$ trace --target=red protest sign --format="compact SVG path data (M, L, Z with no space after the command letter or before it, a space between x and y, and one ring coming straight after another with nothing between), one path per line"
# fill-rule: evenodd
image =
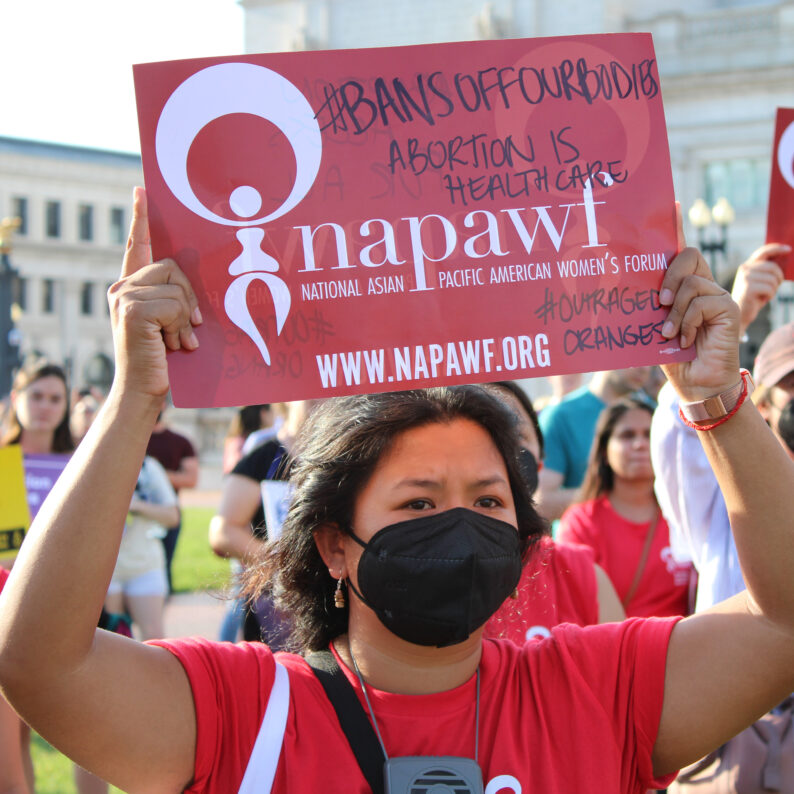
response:
M773 150L767 222L767 231L766 242L786 243L794 248L794 109L778 108L777 113ZM784 264L785 279L794 280L794 256L789 255Z
M135 77L154 257L174 257L198 291L204 323L198 330L199 352L170 354L169 365L175 402L184 406L229 405L616 368L688 358L659 334L666 312L658 306L658 287L676 244L672 180L658 73L649 34L617 34L360 50L239 56L138 65Z

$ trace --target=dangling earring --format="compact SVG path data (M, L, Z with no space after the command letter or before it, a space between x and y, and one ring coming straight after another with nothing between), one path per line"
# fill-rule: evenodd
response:
M335 608L340 609L344 609L346 605L346 601L345 596L343 589L343 580L341 576L337 580L337 584L336 589L334 593L334 604Z

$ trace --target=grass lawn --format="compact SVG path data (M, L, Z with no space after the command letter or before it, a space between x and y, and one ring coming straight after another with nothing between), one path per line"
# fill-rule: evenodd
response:
M214 513L213 508L184 508L182 515L183 523L173 562L172 572L174 588L176 592L189 592L197 590L215 590L225 588L229 578L229 562L213 555L208 545L207 534L210 519ZM36 794L76 794L72 776L72 763L40 737L34 734L31 747L36 777ZM119 790L111 786L110 794L118 794Z
M173 585L175 592L192 592L198 590L216 590L225 588L229 581L229 562L214 555L209 546L208 539L208 527L215 510L211 508L189 507L182 510L182 528L177 545L172 568Z
M31 748L35 772L37 794L76 794L76 790L73 780L73 767L72 762L62 755L39 736L33 733ZM109 790L110 794L120 794L120 790L111 786Z

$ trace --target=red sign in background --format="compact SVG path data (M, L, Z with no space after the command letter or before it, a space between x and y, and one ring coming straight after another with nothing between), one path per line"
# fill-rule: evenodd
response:
M777 108L772 160L767 221L767 242L784 243L794 248L794 109ZM794 256L789 255L784 264L785 278L794 281Z
M676 246L673 189L659 78L650 34L616 34L359 50L258 55L146 64L134 67L154 258L174 257L198 291L203 317L199 352L169 354L173 399L182 406L231 405L617 368L682 359L682 351L659 333L667 312L658 305L658 288Z

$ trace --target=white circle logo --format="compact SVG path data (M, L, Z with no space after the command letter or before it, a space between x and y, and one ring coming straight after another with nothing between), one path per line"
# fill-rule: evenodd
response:
M777 163L781 174L787 183L794 189L794 123L792 121L784 131L779 142L777 153Z
M247 63L228 63L208 67L190 76L171 95L164 106L157 124L155 146L158 165L168 188L182 204L201 217L218 224L233 226L249 226L264 223L284 215L301 201L311 188L320 167L322 148L321 132L309 102L293 84L281 75L265 67ZM250 185L239 185L229 195L231 209L241 220L226 219L202 204L192 189L187 171L188 152L198 133L210 122L227 115L237 113L254 115L273 123L283 133L294 150L297 168L294 185L284 202L274 212L252 219L262 208L262 198L258 190Z
M546 638L552 636L550 631L547 627L540 625L535 625L526 630L525 637L526 640Z

